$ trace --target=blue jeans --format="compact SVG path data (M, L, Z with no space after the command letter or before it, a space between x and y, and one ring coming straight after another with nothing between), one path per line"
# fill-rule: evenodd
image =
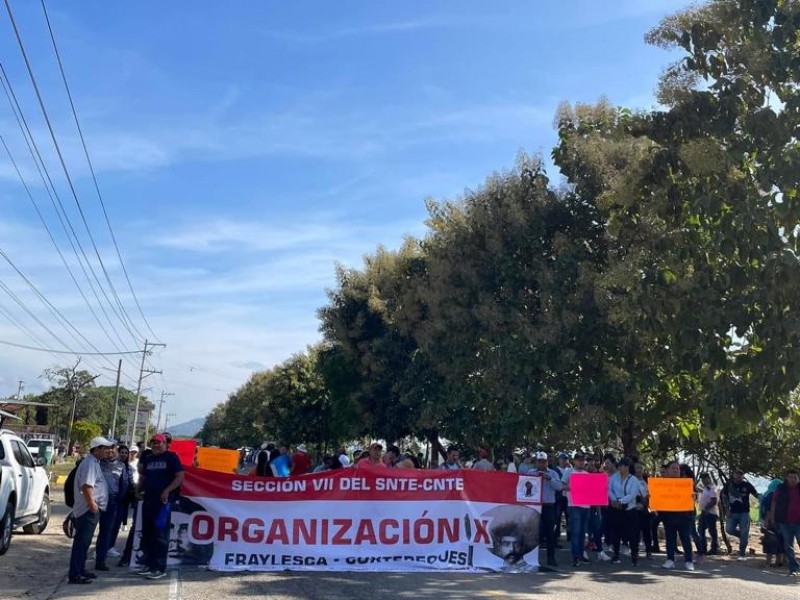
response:
M739 538L739 557L745 557L748 543L751 520L748 512L743 513L731 513L726 520L726 531L728 535L734 536Z
M109 498L109 502L106 510L101 513L99 521L99 528L98 537L96 543L96 565L105 565L107 554L109 549L115 546L119 528L121 524L119 511L120 507L116 498Z
M785 549L789 562L789 569L792 573L800 571L800 566L796 557L794 546L795 540L800 543L800 524L785 524L783 523L779 525L780 530L785 542Z
M585 540L589 525L590 509L586 507L569 506L567 510L571 552L573 558L578 559L582 557L584 550Z
M69 574L69 579L74 580L81 576L85 571L85 564L89 548L96 528L100 519L100 515L89 511L75 519L75 534L73 541L70 559Z

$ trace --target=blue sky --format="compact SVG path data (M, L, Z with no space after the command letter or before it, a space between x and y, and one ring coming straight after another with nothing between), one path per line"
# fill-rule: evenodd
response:
M144 312L166 349L156 351L147 363L165 373L147 379L148 395L173 392L166 405L174 423L202 416L257 369L271 366L319 339L315 310L324 303L336 262L354 266L379 243L396 248L405 234L424 235L425 197L454 198L495 171L512 165L519 150L547 155L555 141L552 118L560 101L595 102L602 94L627 107L651 107L658 76L671 57L644 44L643 35L665 15L689 4L683 0L489 2L459 1L353 2L50 2L48 9L111 221ZM7 157L0 153L0 247L98 349L114 350L81 298L38 219ZM139 329L145 334L114 253L63 91L39 2L11 2L81 203L115 288ZM6 15L0 11L0 56L84 247L91 248L53 150ZM0 130L87 296L88 290L4 97L0 94ZM73 359L0 346L0 396L16 393L19 378L32 393L45 387L38 375L46 367ZM7 264L0 264L0 278L65 342L77 345ZM0 291L0 305L51 349L62 346ZM0 340L37 345L0 312ZM110 361L85 358L111 385ZM134 356L124 361L125 382L130 388L137 369ZM142 346L116 321L125 350Z

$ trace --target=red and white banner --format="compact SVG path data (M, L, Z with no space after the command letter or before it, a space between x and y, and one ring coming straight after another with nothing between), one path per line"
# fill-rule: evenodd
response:
M353 571L496 571L525 572L537 570L538 562L541 486L540 478L500 472L354 468L282 479L241 476L188 468L179 506L173 511L169 563L204 565L219 571L326 570Z

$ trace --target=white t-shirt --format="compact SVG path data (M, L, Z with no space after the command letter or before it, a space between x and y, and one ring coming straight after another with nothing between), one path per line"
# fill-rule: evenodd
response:
M719 497L716 487L712 485L711 487L704 487L699 498L699 503L701 510L709 514L715 515L719 515L718 506ZM706 508L712 499L717 499L717 504L706 510Z
M579 471L572 467L571 467L564 470L562 477L562 483L569 485L570 478L573 473L583 474L588 472L584 469ZM571 493L567 490L566 494L569 506L573 506L571 499ZM589 508L589 505L580 505L579 508Z
M507 472L512 473L517 473L517 467L514 461L512 461L508 464L507 468Z
M351 466L351 461L347 455L343 453L338 456L338 459L342 467L345 468Z

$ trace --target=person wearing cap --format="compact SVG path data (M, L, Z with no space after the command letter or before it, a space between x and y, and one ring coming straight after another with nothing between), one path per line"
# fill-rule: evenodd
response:
M548 454L541 451L536 453L536 470L527 474L532 475L539 475L542 479L542 495L540 541L543 537L546 544L547 566L556 567L555 552L555 538L556 492L562 490L563 485L559 474L548 466Z
M170 521L168 512L165 526L158 528L156 524L165 505L169 505L177 499L177 491L184 480L184 469L177 454L168 450L166 435L158 433L151 438L152 453L140 460L141 474L140 486L143 492L142 515L142 533L141 544L146 560L145 565L138 573L150 579L162 579L166 574L166 564L169 545Z
M90 583L97 575L85 571L85 563L90 546L102 512L108 507L108 487L100 463L104 459L109 455L113 442L102 437L96 437L89 443L89 452L77 468L74 483L74 502L72 513L75 519L75 535L73 539L68 578L69 584L85 584Z
M488 450L484 448L480 448L478 451L479 459L473 465L473 469L487 471L493 471L495 470L494 466L488 458L489 454Z
M356 467L386 468L386 464L382 461L383 447L379 442L374 442L370 445L368 454L366 457L362 458L356 463Z
M457 470L462 468L459 460L460 458L460 454L459 449L455 446L450 445L447 449L447 456L445 461L440 467L441 470Z
M312 462L307 452L307 448L305 444L302 443L297 445L296 450L292 457L291 475L300 475L310 473L312 466Z

